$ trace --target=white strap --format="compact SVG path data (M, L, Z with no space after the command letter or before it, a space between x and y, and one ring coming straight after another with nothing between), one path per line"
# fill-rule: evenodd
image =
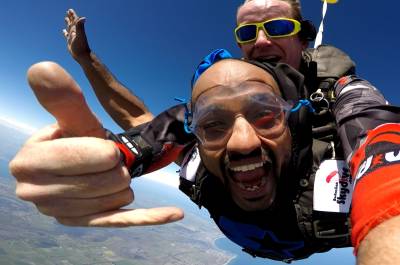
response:
M318 33L315 40L314 47L315 48L316 48L321 45L323 37L324 25L324 19L326 14L327 8L327 0L322 0L324 1L323 5L322 14L322 19L319 28Z

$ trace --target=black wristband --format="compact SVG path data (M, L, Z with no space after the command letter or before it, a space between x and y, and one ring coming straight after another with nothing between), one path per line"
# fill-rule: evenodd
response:
M124 163L127 167L132 178L137 177L144 174L146 170L150 165L152 161L153 155L153 150L152 146L147 143L140 135L140 131L132 129L123 133L115 134L108 130L106 130L107 138L115 142L122 154Z

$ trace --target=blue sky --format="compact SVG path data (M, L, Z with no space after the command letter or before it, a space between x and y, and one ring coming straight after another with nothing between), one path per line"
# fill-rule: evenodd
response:
M214 0L191 1L185 0L164 1L158 0L137 1L119 0L108 1L102 0L69 1L65 0L3 0L1 5L2 15L2 24L0 28L0 118L11 119L38 128L55 121L37 103L26 81L26 71L30 65L38 61L49 60L59 62L77 81L83 90L89 104L103 122L104 126L118 132L119 129L104 112L98 103L89 85L77 63L69 55L62 32L65 12L69 8L74 8L78 14L87 17L86 30L92 49L102 60L122 83L133 90L155 114L174 104L174 96L189 98L189 84L194 68L205 54L215 48L225 48L231 51L234 55L239 56L240 52L234 43L233 32L236 10L241 1L237 0L222 1ZM357 65L357 71L360 76L366 78L381 90L390 102L400 105L397 80L400 75L399 31L397 18L400 5L397 1L379 5L378 1L361 1L339 0L338 4L329 6L325 24L324 43L335 45L350 54ZM322 5L320 0L303 0L303 15L319 26Z
M26 71L31 64L44 60L50 60L58 62L70 72L81 86L90 105L103 121L105 127L118 131L119 130L104 112L97 102L88 83L78 65L68 54L64 37L61 32L64 26L64 15L66 10L72 6L80 15L87 17L86 30L92 48L119 80L141 97L155 114L176 103L172 99L177 96L188 98L189 94L189 82L194 68L203 56L213 49L223 47L239 57L239 50L234 42L232 30L235 23L235 11L241 0L219 1L212 0L192 1L183 0L165 1L157 0L139 1L117 0L54 1L46 0L2 0L2 25L0 29L0 117L12 118L39 128L54 121L37 103L26 82ZM388 99L395 104L400 103L395 82L396 77L400 76L400 68L397 64L400 59L399 38L396 19L400 4L396 1L379 6L376 1L358 1L340 0L338 4L329 6L325 24L324 42L335 45L349 53L356 62L358 73L380 88ZM318 26L321 18L321 2L317 0L303 1L303 14Z

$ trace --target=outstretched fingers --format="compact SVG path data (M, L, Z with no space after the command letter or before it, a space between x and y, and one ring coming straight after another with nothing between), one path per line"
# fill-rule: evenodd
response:
M109 211L115 210L128 205L133 201L134 197L132 189L128 187L120 191L104 196L89 198L57 198L57 204L54 204L54 201L49 198L36 204L39 211L44 214L50 216L54 216L58 218L78 218L83 216L92 215Z
M78 199L91 198L96 198L116 193L129 187L131 179L126 167L117 166L110 170L102 172L75 176L65 176L49 174L50 173L37 174L34 179L23 175L17 176L17 181L16 192L17 196L24 200L42 202L46 200L54 202L55 199L74 198Z
M84 226L107 227L124 227L133 226L156 225L169 223L181 220L185 216L181 209L174 207L159 207L161 208L141 209L135 209L133 210L123 209L112 211L75 218L70 218L56 217L57 221L64 225L75 226Z
M121 159L120 151L114 142L93 137L73 137L71 138L64 138L41 142L37 144L27 144L20 150L19 155L13 163L21 168L25 172L30 172L30 174L49 174L63 176L71 176L95 173L106 171L115 167L120 163Z
M87 18L83 17L79 17L73 9L68 9L66 15L64 19L66 26L66 27L63 31L63 35L68 39L74 38L76 34L76 31L84 32L84 24Z

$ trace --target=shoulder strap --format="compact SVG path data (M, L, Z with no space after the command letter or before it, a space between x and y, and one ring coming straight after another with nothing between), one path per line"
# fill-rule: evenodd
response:
M307 49L303 52L303 58L304 62L308 67L313 61L316 65L316 68L314 69L316 77L321 80L323 80L331 78L337 80L342 76L351 75L355 74L355 64L352 60L346 53L339 49L333 46L327 45L321 45L315 49L311 48Z
M306 84L311 93L317 92L323 93L324 98L334 100L335 95L332 89L333 86L341 77L355 74L355 64L349 56L338 48L328 45L321 45L315 49L311 48L307 49L303 52L303 70L306 77Z
M300 182L299 192L294 204L296 211L299 228L303 235L309 242L322 245L328 247L345 247L350 246L350 228L349 215L345 213L336 213L317 211L313 211L313 190L315 178L315 174L323 160L331 157L332 153L332 149L328 143L317 140L313 140L313 169L308 180Z
M336 141L336 126L331 109L336 100L334 87L338 80L344 76L347 76L355 74L355 64L347 54L335 47L328 45L321 45L315 49L309 48L303 52L303 63L302 70L307 78L305 82L310 92L310 99L316 112L314 113L313 130L313 138L325 141L327 142Z
M180 180L179 189L184 193L195 203L201 208L202 204L201 188L203 182L207 176L207 171L202 162L198 150L197 145L195 145L187 154L184 159L182 163L181 168L179 175L180 175Z

